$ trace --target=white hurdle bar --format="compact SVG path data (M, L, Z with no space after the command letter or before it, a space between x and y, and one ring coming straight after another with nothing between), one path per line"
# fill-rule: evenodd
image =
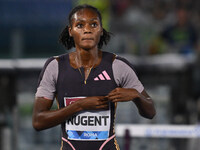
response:
M124 137L127 130L129 131L130 138L131 137L143 137L162 138L200 138L200 125L149 125L139 124L135 125L131 124L116 124L115 128L116 136L119 137Z

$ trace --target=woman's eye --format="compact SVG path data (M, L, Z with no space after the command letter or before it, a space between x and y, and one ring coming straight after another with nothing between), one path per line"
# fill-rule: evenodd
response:
M81 28L83 27L83 24L77 24L76 27Z
M97 27L97 23L92 23L91 26L93 27Z

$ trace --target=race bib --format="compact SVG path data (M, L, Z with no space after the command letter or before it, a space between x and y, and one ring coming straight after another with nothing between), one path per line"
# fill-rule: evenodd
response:
M65 129L68 136L68 139L73 140L105 140L109 137L110 123L111 118L110 113L110 108L109 110L95 111L83 111L73 116L65 122ZM71 104L77 100L78 100L86 97L64 97L64 101L65 107L66 107Z

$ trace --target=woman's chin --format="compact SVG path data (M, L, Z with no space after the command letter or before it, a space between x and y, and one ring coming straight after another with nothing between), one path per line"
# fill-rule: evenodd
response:
M90 50L95 48L95 46L93 45L86 45L82 46L82 49L86 50Z

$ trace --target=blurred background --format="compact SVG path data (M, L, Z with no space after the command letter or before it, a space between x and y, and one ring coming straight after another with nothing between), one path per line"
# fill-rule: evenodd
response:
M133 104L127 103L119 103L117 111L116 126L119 127L131 126L131 128L117 128L116 133L121 150L198 150L200 146L200 129L198 125L200 120L200 10L200 1L196 0L87 0L0 0L0 110L0 150L42 150L46 149L51 150L59 149L60 143L60 126L43 131L37 133L32 127L32 111L39 73L45 61L48 57L62 54L68 52L58 42L59 35L67 23L67 18L70 11L75 5L87 3L96 7L102 12L104 28L113 33L112 39L108 45L104 46L103 50L113 52L126 58L134 65L138 76L155 102L157 113L156 117L152 120L148 120L139 116L136 108ZM144 134L140 133L136 135L134 125L143 127ZM163 129L155 131L151 126L157 125L157 129L163 125L168 125ZM167 130L174 125L178 128ZM53 109L57 109L55 105Z

